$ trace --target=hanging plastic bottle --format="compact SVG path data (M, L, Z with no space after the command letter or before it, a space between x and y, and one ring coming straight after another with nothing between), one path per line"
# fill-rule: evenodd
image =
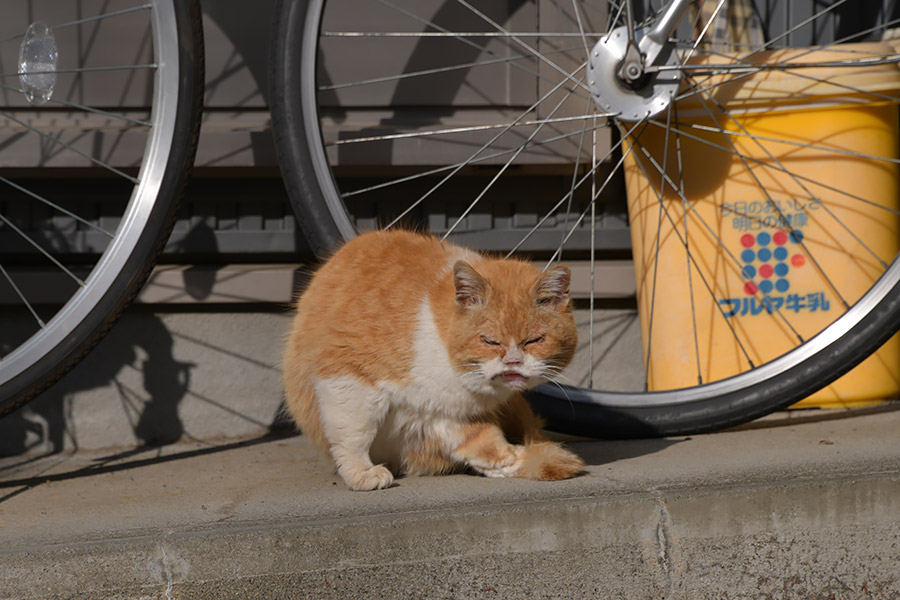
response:
M42 22L35 22L28 27L20 47L18 65L18 73L24 94L29 103L33 105L42 105L52 97L56 81L57 69L57 47L55 38L50 28Z

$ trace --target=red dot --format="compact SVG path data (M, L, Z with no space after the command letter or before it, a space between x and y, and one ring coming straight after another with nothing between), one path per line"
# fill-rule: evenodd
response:
M805 257L801 254L796 254L791 257L791 264L795 267L800 267L804 265L806 261Z
M758 290L757 286L752 282L747 282L744 286L744 290L747 295L755 295Z
M752 247L755 243L755 237L751 234L746 234L741 237L741 242L742 246L748 248Z
M759 267L759 272L760 276L764 278L768 278L772 276L774 271L772 266L768 264L764 264Z
M773 239L776 244L780 246L786 244L788 237L786 233L782 231L778 231L773 235Z

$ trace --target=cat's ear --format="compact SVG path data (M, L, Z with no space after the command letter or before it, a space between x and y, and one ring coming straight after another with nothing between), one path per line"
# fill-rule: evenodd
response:
M571 274L569 268L560 264L544 272L535 285L535 300L537 305L558 308L562 308L568 305Z
M453 271L453 279L456 297L456 303L463 308L468 308L480 305L485 304L487 299L487 290L485 281L469 264L463 261L458 261L454 264Z

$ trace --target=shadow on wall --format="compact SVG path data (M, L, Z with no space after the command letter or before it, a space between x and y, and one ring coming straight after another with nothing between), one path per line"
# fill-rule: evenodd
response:
M197 313L160 315L140 306L131 308L107 337L69 374L28 405L0 420L0 456L15 456L27 453L49 454L77 448L150 447L166 445L184 439L203 439L258 436L285 427L279 417L281 396L277 365L267 363L257 352L244 350L244 342L260 316L254 313L228 314ZM270 329L280 326L279 314L262 319ZM258 338L264 340L273 336L264 331Z
M204 105L208 108L240 110L268 109L268 63L274 4L274 0L259 0L251 3L204 2L202 6L204 21L205 51L205 94ZM271 131L249 132L249 146L238 148L227 147L222 153L214 151L202 161L202 166L215 166L226 163L234 154L249 151L254 165L276 165Z
M27 406L0 421L0 455L9 456L40 448L47 452L58 452L69 446L78 448L78 433L72 413L73 405L70 398L80 393L112 385L118 394L122 411L128 420L139 445L164 445L178 440L184 435L184 427L178 416L178 407L190 386L192 363L176 361L172 353L173 337L163 323L156 315L142 315L135 327L128 327L128 332L115 330L71 373ZM120 372L132 370L140 374L143 389L136 389L120 378Z

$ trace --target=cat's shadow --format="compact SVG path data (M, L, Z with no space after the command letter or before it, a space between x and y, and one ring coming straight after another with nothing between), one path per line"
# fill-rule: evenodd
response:
M601 440L578 438L559 437L551 434L552 439L559 439L573 452L582 458L586 466L600 466L615 463L622 460L641 457L658 453L673 445L690 440L690 437L672 438L656 438L629 440Z

